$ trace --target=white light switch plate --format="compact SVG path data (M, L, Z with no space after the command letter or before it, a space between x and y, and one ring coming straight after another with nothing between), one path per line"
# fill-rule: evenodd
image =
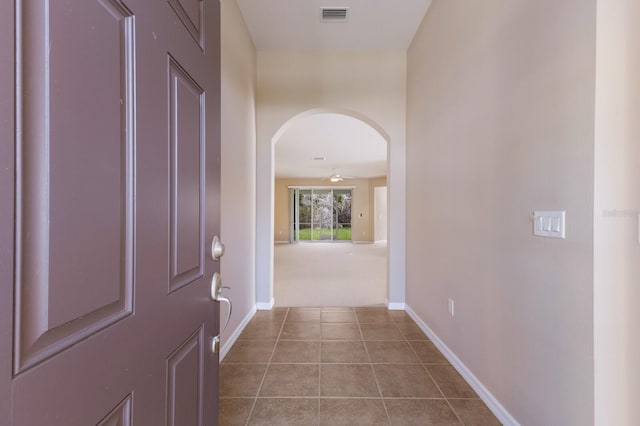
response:
M565 239L566 229L565 223L566 215L565 211L534 211L533 228L533 232L535 236Z

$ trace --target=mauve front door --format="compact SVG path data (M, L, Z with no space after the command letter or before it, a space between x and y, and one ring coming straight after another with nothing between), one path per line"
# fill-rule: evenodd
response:
M218 0L17 0L0 6L0 266L0 424L14 426L131 425L146 426L169 425L180 426L217 425L218 356L211 351L211 338L218 334L218 305L210 296L211 278L220 268L206 248L219 231L220 139L220 6Z

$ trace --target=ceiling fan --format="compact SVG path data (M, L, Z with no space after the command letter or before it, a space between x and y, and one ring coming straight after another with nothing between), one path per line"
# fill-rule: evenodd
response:
M334 173L327 177L323 178L320 179L323 180L328 180L333 183L341 182L342 181L346 179L354 179L354 177L350 176L345 176L341 174L335 172L334 168Z

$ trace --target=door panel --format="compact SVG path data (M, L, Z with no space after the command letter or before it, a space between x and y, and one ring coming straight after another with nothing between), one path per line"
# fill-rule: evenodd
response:
M39 216L49 220L49 224L38 226L39 231L50 233L37 239L46 246L32 248L25 256L48 251L49 273L47 286L48 290L49 329L55 328L101 309L118 312L130 311L130 297L132 285L132 265L126 261L133 255L133 147L135 134L131 115L134 105L132 86L134 74L132 55L134 34L132 13L116 0L104 0L100 2L75 2L72 15L52 7L49 22L49 84L44 86L45 93L29 93L22 104L27 106L32 99L49 99L46 117L23 116L25 128L29 128L32 121L49 120L44 140L23 140L21 145L27 148L22 176L30 184L23 189L31 194L31 186L44 186L32 192L51 198L33 202L43 210ZM38 180L30 166L41 164L50 172L40 174L42 181ZM102 248L100 254L85 249L89 244ZM35 152L48 153L49 158L41 159ZM70 61L73 56L82 57L83 61ZM39 78L26 73L26 78ZM68 294L75 294L71 303ZM82 90L68 90L75 86Z
M5 409L4 401L12 400L12 414L0 417L11 419L14 425L208 425L217 424L217 355L210 353L210 338L218 333L218 305L210 300L210 279L220 266L205 254L205 241L219 233L220 108L219 65L219 2L182 2L184 14L198 17L199 43L173 4L143 0L64 0L58 1L18 0L16 58L0 64L0 94L6 80L12 81L12 70L3 64L16 62L18 94L8 107L0 99L0 111L10 122L0 120L0 197L11 202L0 206L0 295L0 369L0 408ZM1 28L0 54L7 53L5 33L11 26ZM14 325L13 369L11 366L11 321ZM15 310L5 300L12 301L15 288ZM204 15L208 30L204 46ZM18 111L13 135L14 121L10 113Z
M203 374L203 369L205 345L205 338L204 327L201 327L170 356L167 363L168 398L167 403L167 425L172 426L202 426L204 392L201 378Z
M175 60L169 57L169 96L171 155L171 204L170 208L171 240L171 274L170 291L174 291L203 276L204 270L204 196L205 182L204 175L205 132L204 109L205 102L203 90Z
M19 65L19 79L25 90L18 93L17 102L21 107L22 137L17 145L18 157L17 185L21 188L17 201L16 250L16 346L15 373L19 373L130 314L133 283L132 264L129 260L133 258L133 133L130 112L133 105L132 92L127 90L133 83L131 52L132 24L124 7L111 2L79 2L72 13L62 14L59 8L51 7L48 15L42 2L24 2L21 24L27 29L49 27L48 33L37 37L28 30L24 33L22 48L23 60ZM82 66L74 70L68 59L79 55L86 59ZM78 86L83 90L68 90Z
M200 47L204 49L204 38L203 29L204 27L203 0L169 0L169 3L181 21L185 28Z
M131 426L131 402L132 398L129 394L123 401L119 403L117 407L114 408L103 420L98 423L98 426Z

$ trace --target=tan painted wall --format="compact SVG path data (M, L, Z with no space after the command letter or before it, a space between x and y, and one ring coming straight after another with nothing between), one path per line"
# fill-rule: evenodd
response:
M406 52L340 53L258 51L258 96L257 117L258 127L257 150L257 277L257 299L260 305L269 304L273 295L272 280L274 222L273 185L273 137L290 120L299 114L312 110L340 112L346 110L364 116L378 125L390 138L388 149L389 211L389 301L402 304L405 299L405 231L404 208L405 202Z
M222 38L221 44L222 68L221 84L222 104L222 145L221 196L222 200L221 223L221 236L226 246L226 253L221 262L221 271L225 285L231 286L231 290L225 290L225 295L229 295L233 302L233 315L227 331L223 336L223 345L244 319L255 307L255 270L256 176L255 172L256 152L255 96L256 90L256 52L235 0L224 0L221 4ZM226 317L226 310L220 313Z
M369 193L370 207L371 217L369 223L369 233L371 241L375 241L375 187L383 187L387 186L387 181L386 177L379 177L377 178L373 178L369 180ZM387 213L387 223L388 221L388 211ZM388 222L387 224L387 230L388 228ZM390 206L388 206L388 210Z
M640 193L640 25L640 3L636 0L607 0L598 2L597 35L595 167L595 310L595 416L597 425L640 425L637 385L640 381L640 333L638 329L640 322L640 244L639 237Z
M593 425L594 382L593 377L593 214L596 2L580 0L487 0L483 1L435 0L414 40L408 54L407 161L407 304L418 314L498 400L522 425ZM567 237L565 241L532 236L532 213L534 209L567 210ZM447 314L448 297L455 300L455 317Z
M283 178L275 180L274 219L274 242L290 241L290 220L291 202L289 192L289 186L343 187L348 186L353 187L352 222L352 239L356 242L373 242L373 190L374 186L384 186L387 178L383 178L361 179L353 179L337 183L332 183L325 180L313 179L299 179Z

